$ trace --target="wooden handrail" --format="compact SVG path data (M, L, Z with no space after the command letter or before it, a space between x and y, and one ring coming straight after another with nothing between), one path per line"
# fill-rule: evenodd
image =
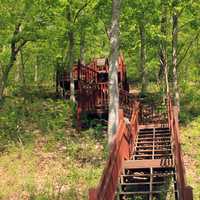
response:
M181 152L180 135L179 129L179 125L178 114L179 112L177 107L172 105L172 102L170 97L168 97L168 120L169 126L171 130L172 134L173 146L173 151L175 158L175 163L177 174L177 185L180 199L183 200L192 200L193 198L192 188L191 187L186 185L185 172L184 164Z
M120 118L118 129L113 139L113 144L112 144L108 160L102 177L99 186L95 189L91 189L89 192L89 200L114 200L117 187L118 183L118 179L120 175L121 174L123 161L129 159L134 143L134 139L136 138L138 122L138 110L137 108L133 108L134 112L132 114L130 124L130 128L127 128L127 125L124 120L124 115L122 110L120 110L119 120Z

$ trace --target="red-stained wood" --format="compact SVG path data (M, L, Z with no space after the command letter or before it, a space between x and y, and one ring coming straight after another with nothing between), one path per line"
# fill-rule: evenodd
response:
M106 73L108 77L109 68L108 63L109 63L107 59L95 59L89 64L84 66L80 64L74 68L74 79L78 79L78 89L76 92L76 96L79 112L76 119L81 120L82 113L90 113L99 115L108 113L108 80L101 82L98 77L102 72L106 77ZM132 107L135 101L135 97L130 95L125 89L127 88L126 75L126 69L123 56L120 54L118 61L118 71L120 75L120 82L119 86L121 99L120 100L120 107L124 109L125 107L127 112L130 116L125 117L131 117ZM78 125L81 125L80 121Z
M180 199L185 200L192 200L193 198L192 188L191 187L186 185L185 171L183 159L181 152L180 134L179 127L179 122L178 117L179 111L177 107L172 105L172 102L170 97L168 97L168 118L169 127L171 128L173 141L173 151L175 158L175 164L177 173L177 182Z
M134 142L135 141L133 141L136 136L137 132L137 127L138 111L136 107L134 107L134 110L131 117L131 120L130 124L131 128L127 128L127 125L124 120L124 115L122 110L120 110L119 118L120 118L119 126L117 132L114 137L113 140L113 144L112 144L108 160L101 179L100 183L95 192L95 194L90 194L90 200L114 200L115 196L116 189L118 184L118 179L122 171L123 163L126 160L130 159L130 156Z
M82 109L83 113L85 109L89 109L89 110L86 111L90 111L90 109L94 112L95 111L95 107L90 107L91 101L95 103L95 106L98 106L98 109L96 109L97 114L99 110L99 107L102 107L100 111L101 112L107 112L108 102L108 81L102 83L102 82L98 80L98 77L100 73L104 73L108 75L109 67L108 62L109 64L108 59L100 58L102 59L94 59L91 63L86 65L82 65L80 62L76 65L74 65L72 69L73 79L78 82L78 87L75 92L76 96L83 96L83 98L79 98L79 101L84 101L87 97L88 93L91 92L95 93L95 95L90 95L90 98L93 98L93 100L89 101L88 104L81 102L77 102L81 105L79 106L84 106ZM70 77L69 73L65 70L61 72L58 72L57 77L57 86L61 86L59 87L61 88L57 87L57 91L62 90L64 95L65 92L69 98L70 94L69 86L70 82ZM118 70L120 82L118 87L125 91L128 87L127 82L126 72L126 68L124 60L124 58L121 53L118 59ZM64 85L66 86L67 84L67 88L63 89Z
M95 188L91 188L90 190L89 188L89 200L96 200L97 199L96 194L96 189Z
M105 168L99 185L96 189L92 195L90 193L90 200L114 200L119 177L121 173L123 168L129 169L146 167L163 168L174 167L175 165L176 171L177 187L180 200L193 200L193 195L192 188L186 185L185 175L185 171L182 157L181 153L180 140L180 136L178 120L178 109L172 106L171 99L168 102L168 120L169 126L167 126L171 129L172 135L173 153L175 158L174 160L175 162L168 163L167 165L161 160L150 160L142 161L144 160L132 161L128 161L132 152L130 152L134 149L135 139L137 135L138 125L138 117L137 108L138 106L135 102L134 107L130 120L131 132L123 118L124 118L122 112L120 112L120 120L119 127L117 133L114 138L113 143L107 164ZM123 102L128 104L126 97Z

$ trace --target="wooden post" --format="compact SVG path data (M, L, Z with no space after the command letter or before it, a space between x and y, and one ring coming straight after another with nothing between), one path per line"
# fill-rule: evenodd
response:
M193 188L189 186L186 186L184 192L184 200L193 200Z
M95 188L91 188L90 190L89 188L89 200L97 200L96 188L95 190Z
M77 130L80 131L82 126L81 121L81 115L82 109L80 99L80 97L78 97L77 103L78 101L77 105L78 103L77 108Z

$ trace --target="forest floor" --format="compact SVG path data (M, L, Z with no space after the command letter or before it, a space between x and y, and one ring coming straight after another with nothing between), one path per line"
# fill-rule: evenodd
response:
M187 183L193 187L194 199L195 200L200 200L200 117L199 117L194 120L190 122L187 126L183 126L182 125L181 130L182 148L184 153L184 160L186 169Z
M70 101L55 99L51 91L41 88L40 90L36 89L29 90L21 95L21 90L14 96L6 98L4 104L0 108L0 190L0 200L86 200L88 195L88 189L96 185L99 181L107 158L106 135L105 127L100 125L78 133L75 128L75 107ZM181 132L188 183L192 185L194 189L194 200L200 200L200 117L197 117L189 122L187 126L182 126Z
M74 115L74 107L72 103L68 101L54 99L44 95L40 96L45 91L37 91L27 94L29 100L19 95L14 97L7 97L1 110L0 115L0 148L1 152L0 157L0 200L78 200L87 199L89 188L96 185L102 173L106 158L106 143L105 132L102 126L100 125L78 133L74 127L73 123Z

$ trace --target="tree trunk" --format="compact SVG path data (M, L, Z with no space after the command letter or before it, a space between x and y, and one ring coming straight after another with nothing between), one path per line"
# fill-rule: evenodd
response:
M173 70L173 91L174 105L178 107L178 108L180 107L179 90L178 83L177 60L177 53L178 37L178 14L176 8L174 8L173 11L173 22L172 39L172 52L173 52L172 56ZM176 1L175 2L176 4Z
M146 42L145 27L144 20L141 19L139 22L139 26L140 38L141 45L140 50L140 65L142 81L142 87L141 92L144 93L146 92L147 86L147 78L146 65L145 67L146 63Z
M21 73L20 77L21 75L22 86L25 87L26 82L25 77L25 73L24 75L25 71L25 66L23 52L24 51L20 50L21 65L21 71L20 75Z
M36 57L36 61L34 73L34 81L37 85L38 79L38 57Z
M67 55L66 57L67 65L66 67L69 74L70 72L70 98L74 103L75 101L75 88L73 76L72 69L73 71L74 57L74 27L73 29L74 24L72 14L71 5L72 1L70 1L66 8L66 17L69 24L70 22L70 25L68 33L68 38L69 42Z
M73 75L73 71L74 57L74 35L73 31L69 31L68 35L69 37L69 42L68 57L67 70L69 71L70 75L70 98L74 103L75 101L75 87Z
M161 27L161 33L163 37L161 40L160 49L160 64L159 79L163 82L161 83L165 82L165 89L166 93L169 93L169 88L168 73L168 69L167 52L167 21L168 5L166 0L162 0L161 3L162 10ZM164 82L163 80L164 78Z
M1 79L0 82L0 100L2 100L5 87L6 87L9 74L9 73L13 66L16 59L16 55L17 55L15 51L12 49L12 51L9 63L6 67L3 74Z
M9 73L11 70L16 60L16 57L19 51L19 46L17 49L16 45L15 36L20 32L20 28L21 24L17 24L15 28L15 30L13 34L13 38L11 42L11 47L10 45L11 52L10 59L8 65L6 66L4 71L3 72L2 77L0 81L0 101L2 100L3 96L4 90L7 84ZM23 46L22 44L21 47Z
M16 84L18 85L20 81L20 58L18 55L16 58L16 65L15 63L16 68L15 79Z
M164 68L165 82L165 91L168 96L169 93L169 85L168 70L168 66L167 55L167 51L165 51L164 56Z
M165 55L164 57L164 50L163 52L164 48L166 52L166 44L167 28L167 16L168 8L167 10L166 0L161 0L161 33L162 37L160 46L160 50L159 54L160 58L160 66L159 75L159 79L162 80L164 75L164 65L165 61L164 59Z
M112 3L112 17L110 33L110 46L109 67L109 106L108 127L108 142L110 146L112 144L113 136L116 132L118 127L119 119L119 100L118 79L118 65L119 45L119 26L120 14L121 0L113 0Z

